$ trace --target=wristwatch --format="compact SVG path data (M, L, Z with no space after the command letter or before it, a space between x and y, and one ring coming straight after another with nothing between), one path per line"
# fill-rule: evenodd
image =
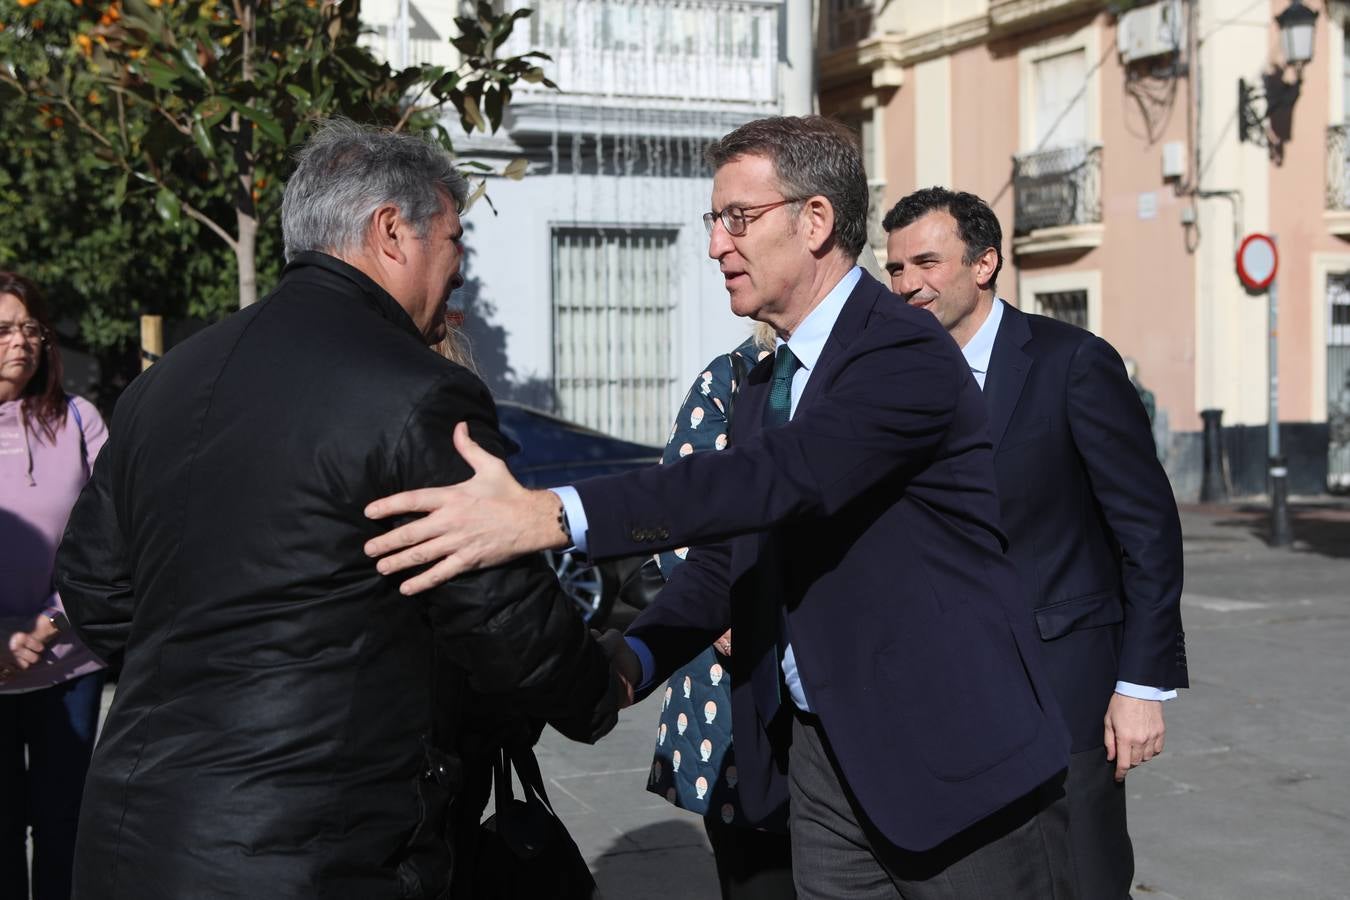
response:
M42 610L42 615L47 618L58 633L64 633L70 630L70 623L65 613L61 609L52 607Z

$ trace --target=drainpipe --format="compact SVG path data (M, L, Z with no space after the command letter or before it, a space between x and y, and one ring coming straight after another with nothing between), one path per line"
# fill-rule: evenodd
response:
M814 2L810 0L784 0L780 13L782 24L781 34L780 89L781 114L794 116L809 115L816 111L815 57L814 44Z

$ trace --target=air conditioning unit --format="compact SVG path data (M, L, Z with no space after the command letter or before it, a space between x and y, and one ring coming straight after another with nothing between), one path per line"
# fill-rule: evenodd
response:
M1187 37L1186 5L1182 0L1160 0L1160 1L1122 13L1117 20L1117 48L1124 64L1155 57L1180 53L1186 47Z

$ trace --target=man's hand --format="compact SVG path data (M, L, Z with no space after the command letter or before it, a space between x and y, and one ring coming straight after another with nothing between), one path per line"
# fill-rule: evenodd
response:
M497 565L532 552L566 548L571 543L561 526L561 501L552 492L528 490L519 484L501 460L484 450L469 437L467 425L461 421L454 429L454 446L476 474L468 480L452 486L408 491L372 502L364 512L371 519L381 519L408 513L428 513L419 519L366 542L364 550L369 557L381 557L376 568L385 575L434 562L430 569L401 583L400 590L405 595L416 594L469 571Z
M1150 760L1163 751L1165 728L1161 701L1137 699L1113 692L1104 721L1104 738L1107 760L1116 762L1115 781L1124 782L1128 770Z
M617 629L609 629L603 634L592 631L614 670L625 686L626 696L621 704L621 708L626 708L634 703L635 692L642 679L641 664L637 656Z

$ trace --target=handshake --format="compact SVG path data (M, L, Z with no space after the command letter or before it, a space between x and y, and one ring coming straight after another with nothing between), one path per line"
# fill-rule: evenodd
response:
M591 635L600 648L608 664L608 689L593 708L558 717L551 717L547 720L556 730L571 740L593 745L611 731L618 722L618 711L633 704L636 690L642 679L640 660L617 629L610 629L603 633L592 629Z
M622 709L634 704L635 693L642 680L641 664L637 656L618 629L609 629L603 633L593 630L592 635L601 648L610 664L612 685L617 694L617 708Z

